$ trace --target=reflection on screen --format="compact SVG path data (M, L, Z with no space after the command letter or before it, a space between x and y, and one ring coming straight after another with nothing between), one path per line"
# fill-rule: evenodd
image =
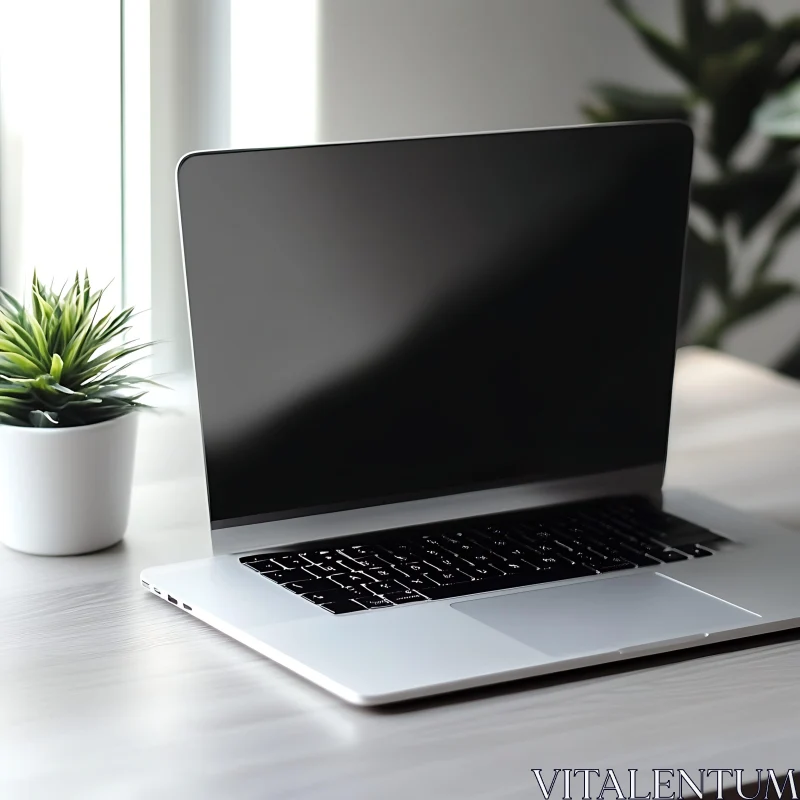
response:
M689 131L679 124L663 123L194 155L179 169L179 189L193 339L213 523L281 516L521 482L582 475L660 462L665 458L678 297L692 145Z

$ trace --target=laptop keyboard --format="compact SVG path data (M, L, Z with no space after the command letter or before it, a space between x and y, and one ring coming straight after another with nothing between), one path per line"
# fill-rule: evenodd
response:
M622 570L644 568L713 555L715 545L728 541L704 528L661 511L642 497L606 499L366 534L326 543L319 549L297 549L246 555L239 561L264 577L331 613L341 614L553 582Z

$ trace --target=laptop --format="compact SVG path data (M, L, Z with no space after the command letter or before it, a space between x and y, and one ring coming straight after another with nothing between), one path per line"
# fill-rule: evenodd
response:
M663 491L693 141L690 129L678 122L653 122L188 154L176 172L214 557L143 570L143 588L352 704L377 705L691 647L794 627L800 617L800 590L796 576L800 545L779 529L688 491Z

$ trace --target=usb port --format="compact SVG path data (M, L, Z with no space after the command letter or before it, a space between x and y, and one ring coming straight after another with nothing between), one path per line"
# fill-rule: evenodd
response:
M167 598L169 602L174 604L177 605L179 605L178 604L177 600L170 595L167 595Z
M154 587L153 586L153 590L156 594L161 595L161 591Z
M150 586L150 584L143 580L141 582L143 586L147 587L148 589Z
M184 609L188 611L192 611L192 607L187 604L184 603L183 606Z

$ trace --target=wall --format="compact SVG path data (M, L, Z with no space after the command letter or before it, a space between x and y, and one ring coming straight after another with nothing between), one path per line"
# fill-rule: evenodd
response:
M151 217L152 336L161 343L156 349L153 360L156 372L189 369L191 362L190 341L175 192L175 168L180 158L189 151L228 146L230 135L230 66L229 35L230 25L228 3L218 0L154 0L150 4L150 100L151 104L150 159L152 196Z
M593 80L614 80L656 89L671 89L677 84L646 55L628 29L601 0L355 0L328 0L322 3L320 24L319 133L322 140L335 140L582 123L579 106ZM732 334L726 347L740 356L770 364L800 332L800 302L791 301ZM675 30L674 4L665 0L638 0L637 5L658 26ZM778 265L777 272L800 280L800 245L794 243ZM796 0L751 0L761 7L780 15L798 11Z

